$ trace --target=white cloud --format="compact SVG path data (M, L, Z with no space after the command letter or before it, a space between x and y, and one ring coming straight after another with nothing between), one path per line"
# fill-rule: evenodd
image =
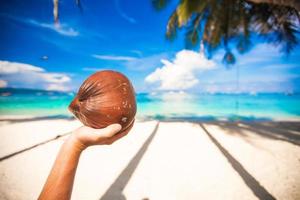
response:
M51 83L59 84L69 82L71 80L70 77L65 75L66 74L54 73L40 73L40 75L46 82Z
M102 60L106 60L119 61L131 61L137 59L136 57L124 56L107 55L101 55L93 54L92 56L95 58Z
M35 88L51 90L59 90L63 91L70 90L68 83L70 83L71 79L68 75L61 73L56 73L48 72L42 68L27 64L14 62L4 61L0 61L0 75L3 80L4 81L8 82L10 86L14 87L31 88Z
M0 14L1 15L12 20L23 23L47 29L57 32L59 34L66 36L74 37L79 35L79 32L73 29L73 28L66 24L60 24L48 23L40 22L36 20L32 19L26 19L8 14L2 13L4 14Z
M0 78L0 88L4 88L8 85L7 82L8 81L2 80Z
M264 44L259 44L257 45L251 50L245 54L239 55L236 64L240 66L245 66L256 65L259 63L263 63L263 64L267 63L271 61L275 61L279 62L283 55L280 51L279 47L273 46L275 45L268 44L262 43ZM237 52L236 55L238 55Z
M0 61L0 74L7 74L20 73L28 71L33 72L43 72L44 70L44 69L30 65L22 63L11 62L7 61Z
M68 91L71 89L69 87L59 84L52 84L48 85L45 89L47 90L58 91Z
M31 20L27 20L27 22L35 26L36 26L52 30L62 35L67 36L74 37L79 35L79 32L75 30L71 27L70 27L66 24L61 24L45 23L39 22L35 20L29 19Z
M145 81L152 84L157 82L159 85L158 89L163 90L183 90L191 88L196 85L199 81L195 74L199 72L213 69L215 67L215 63L213 61L206 59L204 55L197 52L192 51L188 50L182 50L176 54L176 57L173 62L166 60L160 60L164 65L160 68L158 68L153 72L146 77Z
M115 2L116 9L119 15L123 18L129 22L134 24L137 23L136 19L133 18L128 16L124 11L123 12L120 6L119 0L115 0L114 2Z
M131 50L131 52L137 54L137 56L142 57L143 56L143 52L139 50Z
M125 65L129 70L136 71L148 71L153 69L161 63L160 60L162 59L166 59L169 57L170 57L169 53L159 53L161 54L157 54L145 57L142 57L126 62Z

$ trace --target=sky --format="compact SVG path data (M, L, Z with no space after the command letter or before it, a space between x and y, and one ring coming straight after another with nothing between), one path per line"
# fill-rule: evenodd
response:
M90 75L100 70L110 69L124 73L132 82L136 92L171 91L210 92L223 92L227 93L242 92L300 92L300 50L299 46L288 56L281 53L278 47L257 41L247 54L239 55L236 51L237 60L236 64L228 67L221 62L224 52L221 48L209 61L197 48L191 50L185 49L183 30L174 41L168 41L165 37L166 26L168 19L176 5L177 1L173 0L168 7L161 11L154 10L150 0L82 0L82 9L78 8L73 0L59 0L59 24L55 24L53 18L53 5L52 0L1 0L0 5L0 87L30 88L51 90L72 91L77 91L81 83ZM237 86L237 73L239 73L239 86Z

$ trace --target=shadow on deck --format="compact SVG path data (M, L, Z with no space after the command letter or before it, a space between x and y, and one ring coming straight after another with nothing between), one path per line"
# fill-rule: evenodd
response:
M204 126L200 123L199 125L205 132L210 139L222 153L231 165L234 170L238 173L243 180L244 182L257 198L261 200L275 200L275 197L274 197L246 170L241 163L234 158L215 138L210 134Z
M224 130L225 133L238 135L245 139L249 136L244 132L247 131L251 132L251 134L255 134L269 139L285 141L294 145L300 146L300 122L249 122L245 121L235 122L226 122L217 121L213 122L205 122L206 124L215 125L219 127Z
M152 133L144 143L142 146L126 167L108 189L100 199L101 200L125 200L126 198L122 193L125 187L129 181L134 172L141 160L148 148L154 137L155 136L159 126L159 121Z

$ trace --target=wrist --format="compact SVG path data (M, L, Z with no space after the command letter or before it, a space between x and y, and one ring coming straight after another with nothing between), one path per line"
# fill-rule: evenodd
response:
M80 153L88 147L82 143L77 137L75 134L72 134L67 140L66 142L70 144L71 148L75 150L76 152Z

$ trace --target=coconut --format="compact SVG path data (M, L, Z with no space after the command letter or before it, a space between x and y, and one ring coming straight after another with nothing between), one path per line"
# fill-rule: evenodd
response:
M136 112L136 102L134 89L131 83L127 77L119 72L108 70L104 70L95 73L86 79L80 87L78 92L74 99L69 106L69 110L85 125L94 128L103 128L114 123L118 123L122 126L122 130L131 129L132 125L133 125Z

